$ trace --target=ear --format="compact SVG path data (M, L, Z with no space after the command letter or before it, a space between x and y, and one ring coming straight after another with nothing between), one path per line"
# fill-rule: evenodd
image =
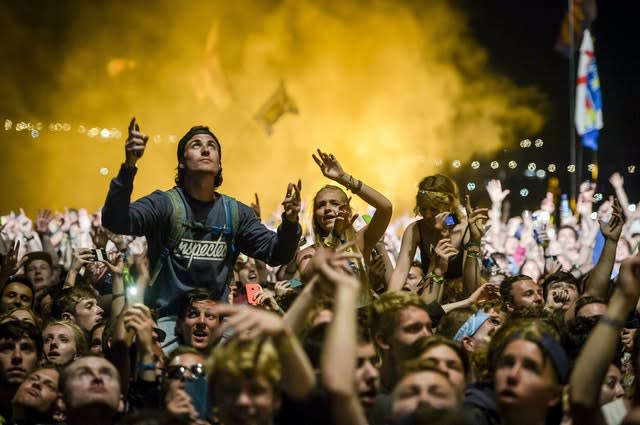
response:
M68 320L74 322L75 322L75 316L68 312L63 312L61 316L61 319L64 320Z
M468 352L473 352L475 348L474 346L474 342L472 338L473 337L466 336L462 338L461 344L462 342L462 347Z
M381 334L375 334L374 339L379 348L383 350L388 350L390 349L390 345L385 336Z
M505 306L509 312L510 313L512 313L514 310L514 306L510 301L506 301L505 304Z
M185 167L182 161L179 161L178 168L180 169L184 169Z

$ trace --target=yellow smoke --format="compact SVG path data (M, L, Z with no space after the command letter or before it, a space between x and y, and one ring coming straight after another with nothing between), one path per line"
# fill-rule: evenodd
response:
M181 137L192 124L209 125L222 142L224 181L222 191L248 203L258 191L265 215L275 209L284 196L287 182L303 179L303 196L309 201L317 189L328 182L310 157L317 147L335 154L346 170L391 198L397 213L412 210L418 180L436 171L435 161L485 159L498 149L542 128L541 96L533 90L520 88L488 68L485 50L470 37L464 12L455 9L445 0L427 2L418 9L398 1L334 2L284 0L269 2L239 1L192 1L181 3L165 0L154 7L107 1L98 8L89 2L76 4L67 37L72 40L60 54L65 58L50 74L58 81L57 89L40 95L53 109L51 116L24 117L45 122L70 122L73 131L53 134L44 129L36 140L24 133L0 132L1 139L14 145L4 173L12 176L12 183L3 183L2 214L22 206L31 214L38 207L99 207L123 157L123 140L92 138L77 132L77 126L117 128L125 134L130 117L136 115L143 131L152 136L136 177L134 198L172 186L176 163L175 146L168 136ZM282 80L300 114L284 114L276 123L270 136L254 117ZM364 212L363 204L354 199L355 207ZM105 177L98 172L103 167L110 171Z

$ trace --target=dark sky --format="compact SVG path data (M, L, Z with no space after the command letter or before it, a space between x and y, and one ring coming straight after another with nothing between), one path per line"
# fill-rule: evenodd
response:
M570 164L570 131L575 131L569 109L569 60L554 50L554 45L568 1L558 0L518 1L506 0L464 0L458 3L470 14L471 30L480 43L488 49L490 63L495 70L508 76L519 85L536 87L546 95L548 102L547 122L540 136L545 142L544 149L505 153L506 157L524 161L534 160L548 163L552 159L559 164ZM598 160L600 166L599 189L605 194L613 192L607 180L614 171L621 172L625 179L625 186L632 202L640 200L640 146L638 134L640 115L637 103L640 98L640 56L634 43L639 38L636 28L638 7L636 2L616 2L599 0L598 5L598 16L591 29L595 40L595 51L603 95L604 128L601 133ZM525 183L525 178L520 175L509 175L509 182L512 188ZM562 171L559 175L563 191L570 192L568 174ZM533 188L539 199L547 183L541 182L536 185L529 184L529 190ZM583 153L584 177L593 153L585 149ZM627 166L635 164L639 171L629 175ZM534 202L534 195L530 195L527 202Z
M545 95L547 106L545 112L546 124L539 134L525 136L533 140L538 137L546 141L543 149L511 149L494 157L503 164L513 158L521 164L534 161L540 164L556 163L559 167L558 175L564 192L571 192L569 175L565 168L570 162L570 135L574 130L570 109L569 61L553 49L567 5L566 0L458 0L453 3L469 16L470 31L487 50L491 68L523 87L534 87ZM640 201L640 148L637 131L640 120L637 103L640 98L640 56L635 45L638 2L621 2L598 0L598 17L592 26L604 105L604 127L600 137L599 166L599 190L606 194L612 192L607 178L615 171L622 172L631 201ZM64 46L73 45L77 40L68 39L64 21L70 18L74 1L67 2L63 8L55 1L38 2L39 8L26 1L5 4L0 19L3 31L17 38L23 31L25 36L47 39L48 43L27 48L17 40L5 40L0 51L0 78L16 80L14 85L1 85L0 99L12 99L12 102L0 102L2 116L14 116L26 111L35 116L50 116L55 105L40 102L38 94L55 89L56 81L49 78L48 67L64 60ZM500 177L506 180L516 207L532 208L543 197L547 181L526 178L519 172L509 172L502 166L499 171L475 171L456 175L463 188L467 181L475 181L480 188L487 179ZM587 175L586 166L592 159L591 151L580 152L583 157L583 176ZM530 194L525 200L515 196L521 186L530 189ZM414 5L418 14L425 0L404 0ZM28 80L33 90L21 92L22 80ZM639 172L630 175L626 167L635 164ZM474 197L487 201L484 192L476 190ZM53 31L51 25L59 26Z

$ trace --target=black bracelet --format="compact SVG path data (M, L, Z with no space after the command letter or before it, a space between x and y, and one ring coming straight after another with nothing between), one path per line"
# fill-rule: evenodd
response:
M126 295L123 291L122 293L112 294L112 300L115 300L116 298L123 297Z
M615 328L620 329L624 327L625 322L621 320L614 319L605 315L604 315L600 317L599 322L611 326Z

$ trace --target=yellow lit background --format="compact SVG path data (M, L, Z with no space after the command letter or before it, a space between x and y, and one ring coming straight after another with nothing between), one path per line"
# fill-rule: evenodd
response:
M318 188L327 183L310 156L318 148L334 153L348 172L380 190L393 201L396 213L412 210L418 180L435 171L434 162L490 158L492 153L538 131L543 125L543 99L534 89L518 87L488 68L485 50L469 35L464 11L456 10L446 0L419 2L419 6L397 1L164 1L152 2L76 2L66 26L50 30L63 32L66 42L49 74L52 81L38 96L50 112L42 116L20 101L19 90L9 87L15 82L3 79L3 93L15 93L6 100L2 120L13 120L11 130L0 129L0 141L4 145L1 214L23 207L33 217L36 208L86 207L91 211L99 208L124 156L124 140L129 119L136 115L143 131L152 136L135 180L134 198L172 186L176 163L176 141L194 124L209 125L221 141L224 176L222 191L249 204L257 191L265 215L276 209L284 196L287 182L302 179L304 197L309 201ZM282 83L300 113L281 115L269 136L255 115ZM119 138L92 137L77 131L81 128L116 128L124 134ZM5 21L5 39L34 36L38 29L25 30ZM43 124L38 138L14 128L19 121ZM48 125L69 122L71 131L51 132ZM51 38L40 30L39 39Z

